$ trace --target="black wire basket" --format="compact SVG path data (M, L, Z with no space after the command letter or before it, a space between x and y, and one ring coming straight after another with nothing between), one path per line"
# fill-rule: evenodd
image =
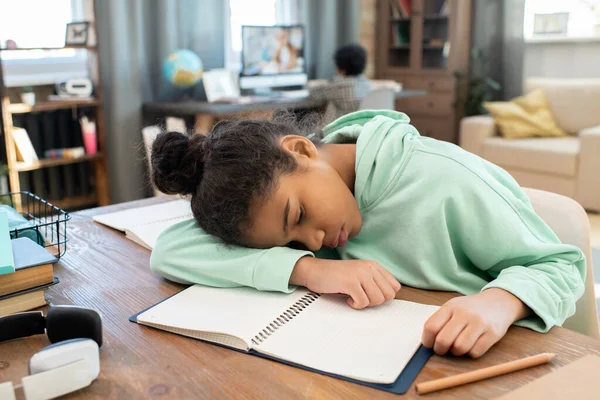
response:
M47 249L51 253L60 259L66 252L68 239L67 236L67 223L71 218L70 214L36 195L29 192L15 192L6 194L0 194L0 207L3 204L11 207L27 220L27 222L16 228L10 231L11 238L28 237Z

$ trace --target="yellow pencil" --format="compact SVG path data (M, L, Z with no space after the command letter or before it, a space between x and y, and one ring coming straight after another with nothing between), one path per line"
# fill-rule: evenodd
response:
M550 362L556 357L556 353L543 353L537 355L477 370L449 377L429 381L417 384L416 389L417 393L424 394L454 387L465 384L470 383L516 371Z

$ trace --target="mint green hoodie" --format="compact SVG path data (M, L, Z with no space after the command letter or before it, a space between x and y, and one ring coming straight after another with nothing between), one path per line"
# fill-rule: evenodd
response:
M420 136L405 114L392 111L362 111L341 117L325 128L325 143L357 143L355 194L363 220L362 230L342 248L336 249L338 258L376 260L403 284L417 288L458 292L467 295L494 287L509 291L531 308L536 314L516 324L544 332L574 314L576 300L584 293L585 257L580 249L562 243L534 211L527 197L509 174L500 168L452 144ZM193 219L174 225L161 234L152 253L151 268L157 273L173 281L223 287L250 286L262 290L292 292L295 288L287 284L297 259L313 253L280 247L265 250L229 247L202 231Z

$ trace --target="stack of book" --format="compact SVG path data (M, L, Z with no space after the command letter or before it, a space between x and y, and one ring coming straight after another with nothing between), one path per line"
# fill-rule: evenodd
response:
M19 238L11 240L8 228L7 217L5 212L0 211L0 317L14 313L26 311L46 305L45 290L59 281L54 275L53 265L59 260L43 247L26 237Z

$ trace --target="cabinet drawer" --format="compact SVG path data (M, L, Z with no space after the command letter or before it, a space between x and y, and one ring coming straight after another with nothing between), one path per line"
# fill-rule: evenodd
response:
M452 95L448 94L429 94L424 96L396 100L396 110L406 113L410 117L422 115L439 116L450 116L454 112L452 104L453 102Z
M445 118L422 118L424 117L411 118L411 123L419 132L422 136L426 136L445 141L456 143L456 139L454 123L454 119L450 116Z
M403 82L403 86L408 89L425 90L430 93L439 92L443 92L452 93L454 90L454 79L450 78L439 78L417 77L409 77L401 80Z

